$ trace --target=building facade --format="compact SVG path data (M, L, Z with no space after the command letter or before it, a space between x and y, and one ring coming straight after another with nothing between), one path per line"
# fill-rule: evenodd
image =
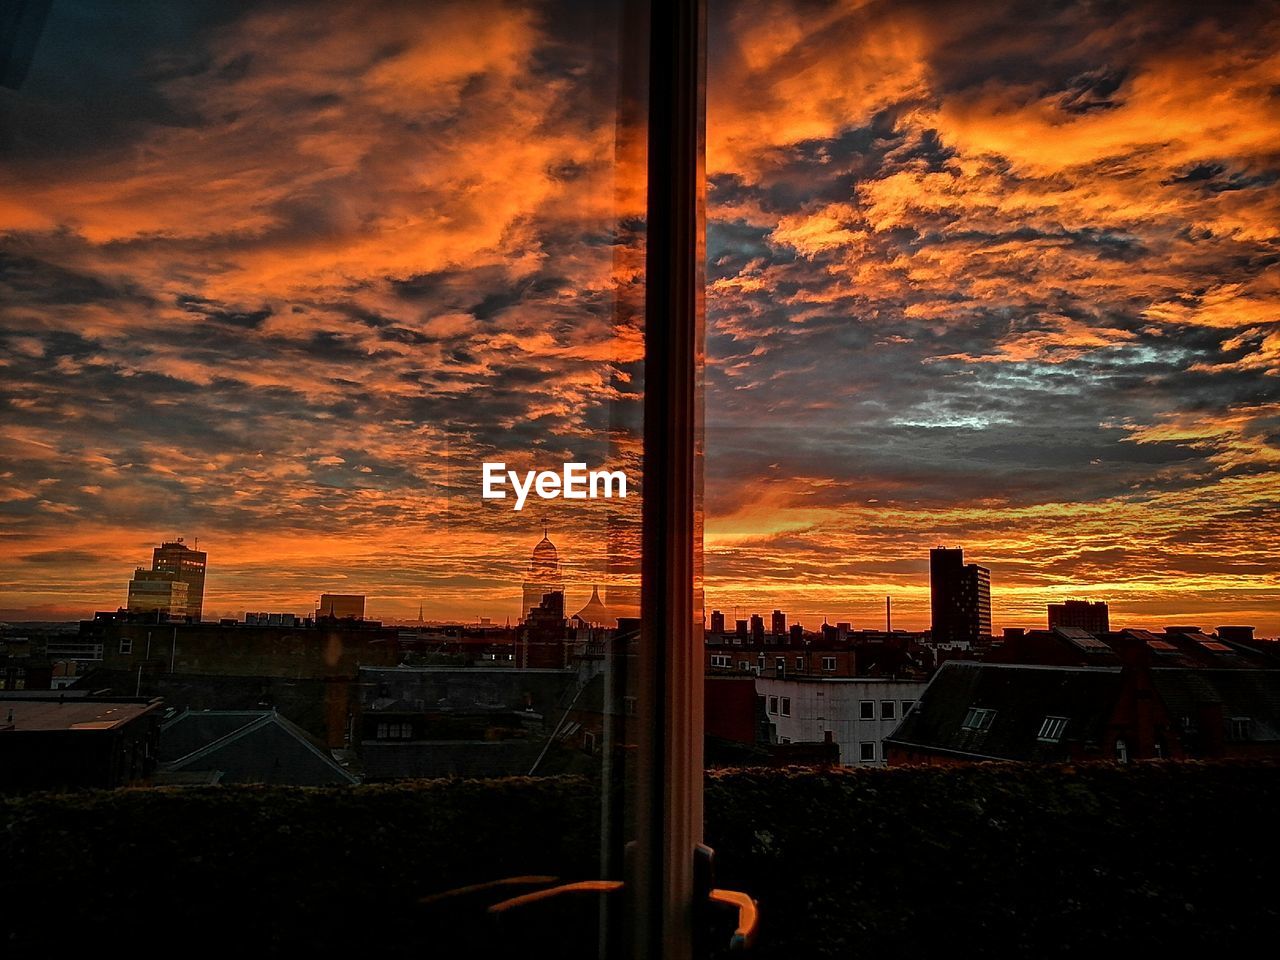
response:
M138 568L128 585L127 610L132 614L159 613L171 618L185 618L190 610L188 584L172 573Z
M989 570L977 564L963 562L963 549L938 547L930 550L930 572L932 639L936 642L974 642L992 635L992 626Z
M186 608L183 615L198 621L202 618L204 588L207 564L207 553L186 546L181 537L174 541L164 542L153 550L152 571L169 574L186 584Z
M839 745L840 764L848 766L885 766L884 742L912 708L928 685L922 680L902 680L866 677L822 679L794 677L782 680L761 676L756 679L756 693L765 699L765 712L779 743L820 742L830 740Z
M1081 629L1095 635L1109 633L1109 618L1108 603L1101 601L1066 600L1062 603L1048 604L1048 628L1052 630L1057 627Z

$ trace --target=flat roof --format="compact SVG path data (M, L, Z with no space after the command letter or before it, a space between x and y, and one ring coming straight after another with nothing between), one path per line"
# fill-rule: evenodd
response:
M147 701L125 701L91 700L80 698L34 700L25 698L0 698L0 735L11 732L90 730L104 731L120 727L152 710L158 709L162 702L158 699Z

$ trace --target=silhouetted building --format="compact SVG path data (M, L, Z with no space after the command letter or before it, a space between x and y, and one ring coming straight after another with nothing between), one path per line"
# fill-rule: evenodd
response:
M281 626L290 627L302 625L303 619L290 612L246 612L244 622L247 626Z
M984 659L988 662L1029 665L1086 666L1114 665L1120 663L1118 654L1105 642L1090 632L1077 627L1056 627L1050 630L1029 630L1007 627L1003 632L1003 643L987 652Z
M754 614L750 616L750 636L753 643L763 643L765 634L763 617L759 615Z
M930 550L930 569L932 636L934 642L974 641L991 635L992 629L989 570L976 564L963 562L963 549L938 547Z
M154 618L107 613L82 622L74 645L86 651L79 659L79 687L164 697L167 707L199 709L260 709L272 706L331 746L342 746L359 664L394 666L404 658L397 630L368 620L313 619L285 626L250 625L233 621L157 623ZM64 641L58 647L69 650L74 644Z
M361 699L354 732L368 780L452 776L485 777L529 774L544 753L558 754L583 724L569 722L568 709L571 704L584 705L583 676L574 668L416 667L399 666L388 669L360 668Z
M523 598L521 620L527 619L532 610L539 605L546 594L556 592L563 594L564 589L557 549L544 532L544 536L534 548L523 585Z
M1220 626L1215 629L1220 640L1230 642L1251 642L1255 639L1254 634L1255 628L1252 626Z
M1123 666L1033 666L950 661L937 672L916 706L885 742L889 764L947 765L994 760L1047 762L1120 761L1163 758L1272 757L1280 754L1280 671L1248 669L1230 670L1157 666L1157 655L1138 646L1126 649Z
M723 635L725 628L725 618L723 613L718 610L714 610L711 615L711 621L710 632L714 634L719 634Z
M321 594L319 605L318 616L323 618L363 620L365 612L365 595L352 595L330 594Z
M88 697L69 691L41 696L9 694L0 697L0 791L81 788L113 788L145 780L154 769L162 708L158 699Z
M164 542L153 550L152 570L171 574L186 584L186 609L183 614L197 621L201 619L207 560L207 553L186 546L181 537L175 541Z
M787 632L786 627L786 617L785 613L779 610L774 610L772 614L771 632L774 636L779 637L785 636Z
M1096 635L1109 632L1109 615L1107 603L1102 601L1092 602L1080 600L1067 600L1062 603L1048 604L1048 628L1051 630L1057 627L1077 628Z
M127 611L132 614L158 613L175 618L184 618L188 615L189 605L188 584L172 572L148 570L138 567L128 586Z

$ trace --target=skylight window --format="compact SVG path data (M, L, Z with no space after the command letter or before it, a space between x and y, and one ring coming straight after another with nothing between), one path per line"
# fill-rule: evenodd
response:
M997 711L991 709L971 707L962 724L963 729L982 731L988 730L992 724Z
M1061 740L1070 718L1052 716L1045 716L1036 739L1042 742L1056 743Z

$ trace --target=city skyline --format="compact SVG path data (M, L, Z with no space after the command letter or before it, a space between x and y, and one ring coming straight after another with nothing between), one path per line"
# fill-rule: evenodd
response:
M641 275L632 219L641 198L623 163L617 67L598 40L617 26L559 16L559 5L485 2L366 16L340 5L152 5L54 8L22 91L1 90L0 296L6 301L0 619L65 617L119 605L125 576L173 527L196 534L213 551L206 609L281 608L330 590L368 593L373 614L431 607L457 618L517 612L529 521L481 500L480 464L499 459L520 470L577 460L643 475L627 424L641 389L638 330L619 293ZM1038 623L1046 602L1079 597L1106 599L1120 623L1255 624L1263 635L1280 635L1280 587L1273 544L1280 541L1280 300L1276 128L1280 19L1272 2L1206 12L1193 5L950 4L760 2L712 4L708 80L707 595L711 603L877 623L887 593L903 626L927 620L926 546L954 542L991 570L996 625ZM607 582L608 512L560 501L546 507L572 583Z
M923 564L923 610L919 602L920 585L911 585L904 606L901 593L862 599L867 589L851 586L846 593L859 599L830 609L814 610L781 598L772 608L755 603L717 603L713 597L706 600L704 626L712 621L712 612L722 614L730 630L736 621L781 612L786 622L811 630L825 623L849 622L855 630L878 630L886 627L886 598L893 603L893 629L916 633L935 628L935 556L952 555L958 576L962 571L981 571L986 578L988 567L972 562L962 565L963 547L934 546ZM573 568L572 560L564 562L544 523L541 538L533 547L532 560L521 565L520 584L509 584L502 593L520 594L515 614L503 606L470 615L441 614L423 599L393 598L359 593L360 582L343 584L358 594L362 605L369 602L368 619L390 622L478 623L482 621L519 623L538 600L543 585L563 593L566 616L610 586L606 581L579 582L567 579L558 572L561 564ZM318 614L330 593L277 601L279 593L242 598L244 603L210 610L206 622L228 617L237 620L266 612L307 617ZM998 637L1003 627L1033 628L1042 620L1052 621L1055 606L1101 607L1103 619L1114 604L1104 596L1076 597L1062 590L1042 598L1038 606L1030 599L1020 614L1006 613L1004 624L993 616L991 634ZM1155 629L1190 625L1194 618L1173 616L1160 621L1146 620L1122 608L1118 629ZM112 602L83 608L78 615L51 618L69 621L90 619L98 612L118 609ZM998 582L994 590L984 586L984 600L991 610L1002 610ZM171 547L182 551L184 538L178 537L151 550L156 558ZM529 579L537 564L550 562L541 585ZM1237 626L1241 624L1196 621L1195 625L1210 632L1221 626ZM127 583L128 603L118 608L132 607L134 582ZM957 626L957 637L944 636L943 643L972 631ZM542 549L550 541L549 562ZM208 551L199 551L202 565ZM1005 611L1015 610L1014 605L1004 604ZM944 594L954 589L944 583Z

